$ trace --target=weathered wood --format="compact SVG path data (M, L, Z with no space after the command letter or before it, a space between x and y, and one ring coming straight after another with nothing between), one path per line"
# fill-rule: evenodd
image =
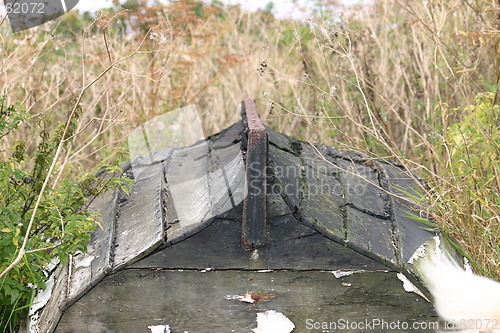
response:
M269 139L269 143L284 151L291 152L295 151L294 150L294 144L298 144L297 142L285 135L277 132L275 131L271 128L267 126L265 126Z
M97 283L112 270L112 260L111 255L114 244L118 195L118 191L110 190L94 199L88 209L99 213L100 217L99 221L100 225L92 234L90 242L87 246L88 252L75 255L70 262L71 265L68 288L68 300L71 302L77 299Z
M172 244L180 241L184 239L203 228L211 222L211 205L208 174L209 156L209 147L207 142L201 142L192 146L180 149L174 151L170 159L165 162L167 187L166 216L166 230L167 244Z
M317 199L316 212L307 212L307 216L313 219L323 226L328 227L327 232L333 232L336 236L339 231L339 214L342 218L342 230L345 234L345 239L350 245L368 255L377 258L382 262L389 261L398 264L395 254L398 249L398 243L393 236L393 226L390 221L391 211L389 196L380 185L377 170L352 159L348 156L331 156L324 146L313 147L309 144L302 143L301 157L309 164L313 161L317 176L325 178L324 173L335 175L334 179L326 179L321 182L336 190L332 190L337 196L332 196L333 200L328 200L325 194L329 191L321 191L312 197ZM321 214L321 207L332 207L338 207L338 211L333 213ZM330 227L328 215L335 217L337 229ZM308 187L313 185L314 178L307 177ZM326 208L327 213L332 208ZM318 220L317 216L324 217ZM305 202L303 206L308 206Z
M405 292L394 272L368 272L337 278L330 272L275 271L266 273L251 271L212 271L208 272L192 271L124 270L107 278L65 313L56 331L60 333L117 332L146 332L149 325L170 325L172 332L225 332L248 333L256 326L256 313L271 310L281 312L296 325L294 332L335 332L340 330L311 329L307 324L313 322L338 322L339 320L364 323L376 320L392 323L436 322L437 318L431 305L415 294ZM249 304L232 298L249 292L276 295L265 301ZM369 332L388 333L387 327L375 326ZM411 332L428 333L434 330L417 328ZM362 332L358 329L346 329L346 332Z
M264 246L267 241L266 231L267 215L267 178L268 144L266 129L260 121L256 106L254 100L248 99L243 102L243 109L245 112L248 129L246 147L246 187L247 195L243 203L242 228L242 243L245 248L250 249Z
M345 188L342 183L338 180L340 172L338 168L330 164L324 160L316 153L316 149L309 144L301 143L301 156L304 166L304 171L301 176L301 185L300 189L301 201L300 209L302 214L317 227L315 228L336 237L341 240L346 240L347 229L344 224L345 206Z
M366 319L367 314L386 320L416 320L420 314L431 313L430 306L416 295L405 293L393 274L380 271L413 269L407 262L418 247L435 236L407 215L418 212L407 195L420 197L414 177L398 167L357 154L302 142L265 128L259 121L254 104L247 100L244 109L253 109L248 118L209 138L187 147L154 151L148 147L148 156L137 157L130 165L134 168L135 181L131 196L122 198L108 192L95 201L92 208L102 213L104 230L96 230L89 245L89 254L75 256L70 265L58 271L52 298L36 320L44 333L55 327L63 309L86 293L80 300L69 307L58 327L58 332L143 332L149 325L170 324L174 331L213 332L233 331L248 333L255 325L255 314L244 304L235 300L226 300L223 296L254 291L277 294L276 299L255 305L257 310L273 309L284 313L295 322L297 332L305 331L305 320ZM329 272L339 270L365 271L338 280ZM114 274L103 279L112 266ZM257 270L274 270L265 275ZM242 238L246 243L248 252L241 245Z
M243 133L245 132L245 126L243 121L239 121L228 128L216 134L209 138L213 144L212 145L212 149L216 149L225 148L229 147L241 142Z
M227 216L231 210L235 215L244 198L244 179L245 172L243 159L240 149L241 132L235 126L235 131L227 131L223 137L227 144L215 146L211 140L187 148L176 150L166 164L167 191L166 204L167 226L167 244L174 244L186 238L202 229L211 223L216 216L223 214Z
M54 282L50 290L51 292L51 297L46 305L40 311L30 318L30 333L35 332L52 332L56 327L61 317L66 305L67 297L67 288L68 266L58 267L54 273L52 278Z
M406 174L398 168L357 154L343 152L321 145L313 146L308 143L292 142L288 146L288 138L279 138L280 134L274 133L270 148L270 160L275 174L273 188L277 189L290 209L301 222L313 228L329 238L346 245L374 259L392 266L409 268L408 261L418 247L433 237L434 233L423 229L424 225L409 217L410 213L418 213L409 201L404 199L408 194L419 197L414 177Z
M393 241L391 227L392 229L391 221L386 219L382 219L362 212L352 207L347 207L348 227L348 242L363 250L363 252L372 257L378 257L381 262L388 260L397 265L395 258L395 252L397 249L397 244Z
M274 188L273 185L274 184L272 179L268 178L268 182L267 199L266 203L267 209L267 216L268 220L278 217L291 214L292 213L290 209L281 196L277 189Z
M209 189L211 201L211 216L216 216L223 215L241 219L241 207L246 194L245 191L245 166L242 154L240 148L240 144L235 144L222 148L214 148L212 147L209 160L209 170L208 174L209 182Z
M280 193L292 212L295 213L300 205L300 179L303 168L300 158L289 152L281 150L274 146L269 146L270 169L273 173L274 184L273 185L273 190Z
M164 161L169 159L175 149L163 149L159 151L152 152L151 154L145 156L141 155L138 156L128 163L130 163L131 170L135 177L139 176L144 170L148 168L152 165L161 163Z
M252 253L244 250L239 243L241 227L241 222L228 220L217 220L208 227L200 232L183 241L149 256L132 265L131 268L178 269L201 269L209 267L216 269L275 269L308 270L368 269L373 270L383 270L388 268L346 247L331 241L312 229L301 224L291 214L268 220L270 237L268 245L257 251L258 257L252 257Z
M377 171L367 166L340 158L336 158L335 163L340 168L340 177L346 198L346 203L351 206L360 211L378 216L381 218L389 218L391 214L388 195L380 186Z
M130 197L119 206L119 216L117 220L115 249L114 254L114 263L113 268L115 271L129 264L138 260L151 252L163 243L164 233L164 212L163 201L164 181L163 164L157 164L151 166L143 171L141 173L135 181Z
M430 227L410 216L419 216L422 209L416 204L410 201L422 197L422 190L417 178L397 167L384 163L377 163L383 175L382 185L386 188L387 191L394 194L389 196L393 212L393 218L395 225L395 231L399 241L399 252L401 253L403 264L406 265L415 251L434 234L426 230ZM412 200L409 196L413 196Z

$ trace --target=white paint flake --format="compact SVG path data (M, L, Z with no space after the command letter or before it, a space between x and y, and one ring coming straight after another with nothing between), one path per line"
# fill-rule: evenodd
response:
M29 315L32 316L36 312L41 309L47 304L51 297L54 286L55 279L53 274L46 283L46 286L45 290L39 290L36 295L36 296L33 301L33 305L30 308Z
M170 326L168 325L150 325L152 326L148 326L148 330L149 328L151 331L151 333L171 333Z
M295 327L294 323L284 315L282 313L272 310L261 313L257 313L257 327L252 331L255 333L289 333L293 331Z
M401 273L397 273L397 276L399 280L403 282L403 287L406 292L415 292L416 288L409 280L405 275Z

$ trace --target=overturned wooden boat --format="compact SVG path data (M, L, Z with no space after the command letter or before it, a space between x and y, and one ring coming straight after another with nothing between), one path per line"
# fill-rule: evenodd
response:
M31 311L30 328L31 332L149 332L154 327L168 327L174 332L251 332L256 326L256 312L277 311L294 323L295 331L332 332L343 327L349 332L369 328L376 332L386 332L400 324L399 331L432 332L437 318L425 295L405 291L419 285L417 260L424 247L444 246L438 236L415 218L420 209L407 198L420 196L420 181L400 166L322 145L302 142L276 132L260 123L254 101L246 100L243 104L242 120L219 133L189 146L153 151L135 158L123 171L135 180L130 196L114 191L104 193L92 202L91 208L101 214L103 228L94 232L86 254L77 254L64 266L56 269Z

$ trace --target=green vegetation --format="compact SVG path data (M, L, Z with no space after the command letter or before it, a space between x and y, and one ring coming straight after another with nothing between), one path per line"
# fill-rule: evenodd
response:
M238 6L226 7L219 2L208 5L192 0L183 0L170 5L155 4L146 8L145 2L136 0L104 11L97 17L72 12L58 20L24 32L12 34L6 23L0 26L0 83L2 92L0 126L0 180L2 187L0 225L0 273L12 264L24 248L22 259L0 280L1 319L4 331L11 331L26 312L33 296L32 285L42 287L45 280L43 271L53 258L84 249L87 232L97 225L85 210L85 196L96 194L85 186L90 182L79 176L126 158L120 155L131 129L159 114L190 104L198 105L206 135L212 134L239 120L240 101L247 97L256 97L263 121L277 130L305 140L316 141L402 164L425 179L431 189L421 189L430 205L425 208L436 224L448 232L471 259L478 271L493 278L500 279L499 121L500 41L499 4L494 1L399 1L381 0L361 8L317 7L314 11L322 16L305 22L273 19L271 5L257 13L244 13Z
M445 166L442 170L438 170L438 176L435 180L434 185L439 192L434 197L433 205L443 228L453 237L460 240L461 244L467 244L469 256L477 268L484 274L490 273L494 278L499 268L498 256L500 252L499 194L500 184L500 108L498 104L494 104L496 94L490 93L477 94L474 104L461 108L455 108L451 110L445 106L438 106L447 118L457 114L464 115L461 121L451 124L447 130L441 149L446 150L441 152L447 159ZM478 258L490 258L480 262Z
M47 131L48 122L42 121L34 131L40 135L39 144L31 154L26 154L26 141L17 141L9 151L10 155L7 159L0 161L0 185L2 192L0 199L0 331L5 332L16 331L19 322L26 317L36 289L43 289L49 272L59 262L64 265L69 255L86 250L86 243L90 238L90 234L99 223L99 217L90 215L85 204L86 200L111 187L123 187L124 183L121 179L113 177L96 179L90 175L75 181L64 178L57 187L48 185L49 175L53 168L53 163L57 151L74 133L78 112L70 112L67 122L58 126L51 134ZM21 125L30 118L20 104L5 106L5 98L0 98L0 137L3 139L16 133ZM107 171L112 174L117 172L117 168L110 167Z

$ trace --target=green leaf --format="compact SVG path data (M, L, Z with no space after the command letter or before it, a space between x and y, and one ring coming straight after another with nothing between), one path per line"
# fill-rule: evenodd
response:
M12 289L11 292L11 304L13 304L17 302L19 300L20 296L20 291L17 289Z

